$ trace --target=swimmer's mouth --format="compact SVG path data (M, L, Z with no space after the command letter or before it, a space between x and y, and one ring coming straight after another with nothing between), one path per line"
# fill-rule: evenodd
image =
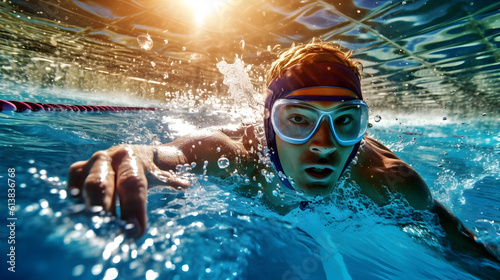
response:
M308 175L316 179L325 179L332 175L334 171L331 167L308 167L310 168L306 168L305 171Z

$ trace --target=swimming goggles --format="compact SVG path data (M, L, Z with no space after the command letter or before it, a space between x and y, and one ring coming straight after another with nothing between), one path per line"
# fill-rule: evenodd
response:
M328 122L331 130L338 144L345 146L353 145L361 141L367 130L368 124L368 107L365 101L361 100L353 100L341 103L328 110L323 110L318 108L307 102L294 99L279 99L274 103L271 113L271 122L276 133L282 140L292 144L303 144L309 140L315 133L325 118Z

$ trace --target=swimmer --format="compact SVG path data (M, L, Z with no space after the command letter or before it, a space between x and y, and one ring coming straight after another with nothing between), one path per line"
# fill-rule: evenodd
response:
M419 174L382 144L366 135L368 123L368 106L363 99L360 82L361 64L351 58L351 52L343 52L339 46L325 42L313 42L293 47L281 53L268 72L268 93L265 101L264 116L264 127L265 139L260 142L256 127L244 127L238 130L225 130L203 131L183 137L162 146L121 145L97 152L88 160L75 163L69 168L68 183L69 193L76 194L84 199L87 206L101 206L107 211L115 213L114 196L119 198L121 210L121 219L136 226L127 234L138 237L145 233L147 222L146 204L149 175L177 189L189 188L189 183L176 176L174 171L178 165L196 163L193 172L226 178L235 170L256 180L250 190L256 190L261 185L267 204L275 211L284 214L298 207L308 207L306 202L271 194L278 186L296 191L308 196L324 197L331 194L340 178L349 169L350 179L360 186L361 191L379 205L387 204L391 195L399 192L414 209L431 211L437 215L453 250L497 261L484 245L475 241L475 235L441 204L432 198L429 188ZM276 171L269 183L261 173L265 163L257 152L259 143L268 146L271 161ZM216 163L221 156L229 159L230 165L222 170Z

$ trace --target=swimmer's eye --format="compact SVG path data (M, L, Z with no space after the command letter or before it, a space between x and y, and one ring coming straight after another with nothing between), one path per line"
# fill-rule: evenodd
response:
M288 118L292 123L297 124L305 124L309 123L306 117L305 117L301 115L293 115Z
M335 119L335 124L342 125L346 125L352 122L354 120L351 117L347 116L342 116Z

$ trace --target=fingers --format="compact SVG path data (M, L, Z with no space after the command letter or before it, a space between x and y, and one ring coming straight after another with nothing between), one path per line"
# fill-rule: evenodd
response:
M173 171L162 171L149 158L148 150L135 147L122 145L110 148L106 151L97 152L87 161L77 162L70 167L68 175L68 191L74 195L81 195L85 201L87 207L102 206L104 210L115 214L115 195L119 197L120 205L121 219L126 221L130 226L126 227L126 234L131 237L139 237L145 232L147 223L147 194L148 184L146 174L146 170L159 180L177 189L187 189L191 182L178 178Z
M129 147L121 150L115 154L113 167L116 171L116 181L117 193L120 201L121 213L121 218L134 226L127 228L127 235L131 237L140 237L145 231L147 223L147 211L146 207L147 199L147 187L148 185L146 177L144 163L134 153L133 149Z
M87 161L80 161L71 165L68 172L68 193L73 196L77 196L80 195L82 186L85 180L87 173L86 171Z
M180 178L171 170L167 171L161 170L157 167L156 170L149 170L149 175L150 173L153 177L162 182L168 184L168 186L174 189L180 190L184 190L190 187L192 185L191 184L188 180L184 180Z
M115 173L111 165L112 158L104 151L100 151L93 155L87 166L89 168L87 176L83 183L83 190L82 194L88 207L97 206L102 206L105 211L114 213L114 203L115 177Z

